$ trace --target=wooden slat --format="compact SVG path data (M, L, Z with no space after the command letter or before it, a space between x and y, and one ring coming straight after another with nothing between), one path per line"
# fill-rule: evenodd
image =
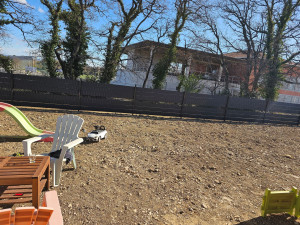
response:
M3 172L5 173L1 172L1 176L5 176L18 175L33 175L35 171L28 172L14 171L7 171Z
M0 204L9 204L24 203L28 203L32 202L32 198L21 198L23 199L18 199L4 200L0 200Z
M4 160L2 157L0 164L0 168L4 168L2 167L8 162L10 158L6 157L8 158L4 158Z
M15 196L15 194L8 194L0 196L0 200L5 199L18 199L21 197L19 196ZM32 193L25 193L21 196L24 198L32 198Z
M34 177L39 177L40 180L41 178L41 177L44 173L47 167L50 163L50 157L48 156L44 157L43 158L42 164L41 162L39 165L39 166L33 176ZM40 157L36 157L37 159Z
M14 189L25 189L30 188L33 186L31 185L18 185L14 186L7 186L6 190L7 188L7 190Z
M11 167L4 167L0 169L0 171L6 172L13 171L11 170L15 171L24 172L24 171L28 172L35 171L35 169L38 167L28 167L24 166L24 167L21 166L20 168L20 166L15 168Z
M3 195L9 194L22 193L31 193L32 191L31 186L30 188L22 189L6 189L3 193Z
M47 179L42 179L40 182L40 188L39 192L41 193L44 188L47 181Z

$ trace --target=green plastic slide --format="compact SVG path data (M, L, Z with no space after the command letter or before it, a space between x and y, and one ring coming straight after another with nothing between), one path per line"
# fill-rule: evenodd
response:
M53 132L45 131L44 131L35 127L21 111L12 105L8 104L9 103L0 102L0 112L2 111L6 113L12 117L20 126L28 135L33 137L36 136L40 135L44 133L51 133Z

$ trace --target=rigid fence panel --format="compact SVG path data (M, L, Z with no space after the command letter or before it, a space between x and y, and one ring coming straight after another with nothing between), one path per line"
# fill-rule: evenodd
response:
M94 83L44 77L0 73L0 101L6 101L17 105L38 106L61 108L82 109L98 110L118 112L141 113L160 115L181 116L214 119L255 122L278 123L293 125L299 125L300 117L300 104L281 103L277 102L224 96L217 96L169 91L148 89L115 85Z
M265 111L266 105L266 101L262 100L234 97L230 97L228 103L226 115L226 119L229 120L239 121L258 122L263 122L264 120Z
M176 116L180 116L181 112L181 104L183 96L183 93L182 93L171 91L160 90L152 89L136 88L135 96L134 107L135 112L140 113L150 114L163 115Z
M11 99L12 95L11 89L12 87L13 81L10 74L8 74L0 73L0 91L1 101L9 101Z
M134 88L132 87L121 86L115 85L105 84L82 82L80 100L80 106L82 109L99 110L107 111L128 112L133 112L133 104Z
M12 76L9 74L0 73L0 88L11 88L12 86Z
M61 105L64 105L76 107L79 103L78 92L79 94L79 86L80 82L72 80L56 79L45 77L19 75L15 74L14 77L14 101L21 102L29 102L34 105L46 106L53 107L61 107Z
M81 93L82 96L102 97L111 98L118 98L133 99L134 92L134 88L133 87L114 85L106 84L94 83L86 82L82 82Z
M193 117L212 119L224 119L226 105L227 101L227 97L226 96L222 96L204 95L200 94L186 93L184 100L184 104L182 112L182 116Z
M68 95L78 95L79 88L79 84L80 82L75 80L57 79L45 77L33 76L26 76L24 80L24 75L17 75L17 74L13 77L15 78L14 87L16 89L30 90L33 91L47 93L54 93Z
M299 124L300 116L300 104L294 104L288 103L276 102L270 101L268 105L266 114L265 118L265 122L270 123L275 123L288 124L295 125Z

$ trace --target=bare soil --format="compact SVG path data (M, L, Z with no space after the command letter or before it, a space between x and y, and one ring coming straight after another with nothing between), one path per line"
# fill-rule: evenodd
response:
M265 189L280 190L290 190L293 186L300 188L300 127L237 123L192 119L188 118L160 117L153 116L66 110L22 107L18 107L35 126L41 129L54 131L57 117L68 113L77 114L85 120L83 127L87 131L79 134L84 138L94 125L105 125L108 132L108 138L100 142L80 144L75 150L78 169L74 170L67 164L62 174L61 185L54 189L58 192L64 219L66 225L89 224L199 224L203 225L234 224L246 225L259 224L267 225L300 224L296 218L285 215L275 215L264 218L260 217L260 207ZM2 111L0 115L0 135L25 135L15 121ZM0 138L0 156L7 156L17 152L22 152L22 142ZM34 143L33 148L34 153L49 152L51 143Z

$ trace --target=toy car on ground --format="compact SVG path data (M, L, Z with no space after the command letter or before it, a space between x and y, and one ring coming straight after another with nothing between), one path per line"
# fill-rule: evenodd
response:
M107 132L104 126L94 126L95 128L95 130L94 130L89 133L88 132L87 140L90 141L96 141L100 142L101 139L106 139L107 135Z

